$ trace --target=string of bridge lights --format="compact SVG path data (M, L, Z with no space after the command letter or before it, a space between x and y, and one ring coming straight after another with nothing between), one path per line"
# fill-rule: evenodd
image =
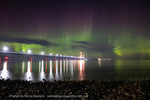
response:
M53 55L53 53L49 53L50 56L58 56L63 57L61 56L66 57L76 57L74 56L62 55L61 53L59 56L56 52L56 55ZM2 48L2 52L6 52L4 53L9 52L9 47L7 46L3 46ZM28 49L26 53L27 54L33 54L31 49ZM42 55L46 55L43 50L42 52L39 53ZM81 53L80 51L80 56L77 58L83 58L85 57L81 55ZM23 51L23 53L24 53L24 52Z

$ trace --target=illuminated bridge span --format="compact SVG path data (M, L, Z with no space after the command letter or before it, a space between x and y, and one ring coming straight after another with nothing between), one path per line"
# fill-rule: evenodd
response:
M0 60L3 61L1 60L15 59L26 59L30 60L35 59L47 59L54 60L65 59L78 60L82 60L86 59L82 57L68 56L58 55L54 55L40 54L30 54L26 53L12 52L0 52Z

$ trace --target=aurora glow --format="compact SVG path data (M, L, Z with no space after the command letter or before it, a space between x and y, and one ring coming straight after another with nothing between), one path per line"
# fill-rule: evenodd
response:
M148 0L85 0L53 0L55 1L47 0L20 0L22 1L15 0L11 1L8 0L0 2L0 47L7 45L11 51L20 52L27 52L28 49L32 49L32 53L38 53L42 51L47 54L52 53L55 55L56 53L64 55L71 55L78 56L81 50L85 55L87 57L100 57L123 58L138 58L142 59L146 58L150 58L150 38L149 34L150 18L150 8L149 6L150 4Z

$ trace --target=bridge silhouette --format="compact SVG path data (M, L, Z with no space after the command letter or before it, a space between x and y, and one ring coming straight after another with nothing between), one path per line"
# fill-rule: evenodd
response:
M78 57L72 56L64 56L60 55L62 56L58 55L54 55L42 54L32 54L34 53L30 54L26 53L12 52L0 52L0 61L14 59L25 59L29 60L36 59L42 59L57 60L63 59L78 60L84 60L85 58Z

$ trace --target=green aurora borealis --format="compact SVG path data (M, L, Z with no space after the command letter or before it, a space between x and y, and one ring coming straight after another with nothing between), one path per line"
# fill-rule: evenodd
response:
M14 48L14 51L19 52L23 50L26 51L29 49L31 49L34 53L38 53L42 51L46 52L47 53L51 53L55 54L56 53L68 55L79 55L79 52L82 51L89 56L93 57L92 55L99 57L104 57L102 56L111 57L132 57L137 58L135 57L142 58L148 58L150 55L150 40L148 37L136 36L135 36L131 34L127 35L128 34L120 34L120 36L117 36L117 38L111 34L109 35L102 34L97 37L98 38L100 39L100 41L94 40L96 37L90 37L90 32L89 34L85 34L69 35L59 37L55 38L51 38L43 37L42 38L51 42L53 41L55 43L60 45L58 46L45 46L34 44L17 43L13 42L14 43L6 42L1 42L1 47L5 45L7 45L12 48ZM107 50L106 52L104 51L101 52L92 50L90 51L86 50L92 48L91 46L81 44L86 47L85 48L78 46L80 47L71 48L72 45L77 45L77 43L75 43L71 40L78 41L86 41L94 44L95 43L100 43L98 44L105 43L109 44L113 47L112 51Z
M84 1L80 2L75 0L70 1L66 0L62 3L62 2L46 2L38 1L34 1L29 6L29 2L15 2L13 6L11 3L13 2L3 2L0 8L0 14L1 12L0 21L1 21L0 28L0 47L7 45L12 51L19 52L23 50L26 52L30 48L35 54L43 51L48 54L48 53L78 56L80 51L84 53L86 57L96 57L125 58L138 58L142 59L146 58L150 58L150 41L149 28L150 24L149 3L145 0L146 1L135 0L131 1L125 0L122 2L119 0L108 2L102 2L95 0ZM15 40L19 38L48 41L49 45L44 45L36 43L20 42ZM13 41L7 40L7 36L9 39L13 39ZM5 39L2 38L5 37Z

